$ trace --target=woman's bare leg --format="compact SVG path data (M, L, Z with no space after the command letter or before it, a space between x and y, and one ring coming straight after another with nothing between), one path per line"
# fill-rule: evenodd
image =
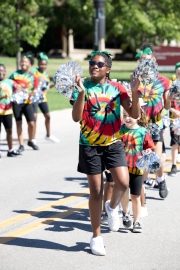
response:
M113 209L115 209L117 205L118 205L127 189L129 185L129 175L128 168L123 166L124 167L118 167L109 169L112 175L114 182L113 192L112 195L110 203L110 207Z
M88 179L89 187L90 191L89 202L89 211L91 220L91 224L93 233L93 238L94 238L101 235L100 226L101 215L102 209L102 205L103 187L103 178L102 174L99 174L95 175L87 175Z

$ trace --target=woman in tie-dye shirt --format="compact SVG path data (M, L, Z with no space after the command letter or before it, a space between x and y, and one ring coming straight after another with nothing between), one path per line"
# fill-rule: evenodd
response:
M17 128L17 133L20 146L19 147L19 151L24 151L24 144L22 128L22 117L23 113L25 115L28 126L28 134L29 136L27 145L31 147L35 150L38 150L39 148L33 141L34 119L31 97L34 93L33 91L37 86L37 82L35 78L29 69L30 69L31 64L29 59L25 55L21 60L20 64L21 68L21 69L14 72L10 75L10 79L14 80L19 86L19 87L26 96L25 100L23 100L19 103L18 103L14 100L13 104L13 108L14 116L16 120Z
M42 52L40 53L39 53L37 58L38 60L38 66L37 68L33 68L31 71L36 79L37 79L38 85L38 86L41 85L40 88L40 89L42 92L44 98L42 101L33 103L34 114L35 122L35 126L34 131L33 138L35 141L36 130L36 126L37 118L38 106L43 114L44 114L45 120L46 134L45 139L52 142L59 142L59 139L54 136L50 133L50 114L47 99L47 91L48 89L53 87L55 85L53 84L50 85L50 80L49 76L46 71L48 63L48 56Z
M20 152L18 151L13 150L12 130L12 103L11 101L13 92L15 92L18 90L18 86L14 81L5 78L6 73L6 69L4 65L5 64L0 64L0 134L1 132L1 124L2 122L4 126L6 131L7 136L7 140L9 151L8 149L7 156L10 157L16 157L20 155ZM1 157L1 152L0 154L0 159Z
M177 170L177 165L176 167L177 162L180 162L180 136L175 133L172 128L172 124L171 122L170 131L171 140L170 143L171 148L172 164L171 171L167 174L170 176L176 176ZM170 115L169 115L172 120L172 121L177 118L180 118L180 100L173 100L171 103L171 108L169 109L170 113ZM179 80L180 78L180 62L178 62L177 64L176 62L175 68L176 74L172 76L172 80Z
M148 85L145 85L141 82L138 90L139 96L147 104L145 108L145 112L147 116L148 123L153 123L157 124L160 128L160 135L158 140L154 139L155 147L155 152L160 156L162 156L163 128L163 123L161 115L163 108L168 109L170 108L170 103L171 101L168 95L170 86L171 84L169 79L159 74L158 75L157 79L152 83ZM163 172L163 162L160 168L156 173L157 177L157 181L159 185L159 194L161 198L166 198L168 194L168 190L166 185L165 176ZM148 58L156 62L155 54L152 45L148 43L142 44L140 52L135 56L141 60L143 58ZM149 179L147 178L148 174L144 174L145 179L145 184L149 185Z
M112 62L110 52L96 51L91 53L91 58L89 62L89 72L92 79L83 84L77 74L76 81L81 90L80 92L74 90L71 100L71 104L73 104L72 117L75 122L80 122L79 155L78 171L87 175L90 190L89 207L93 235L90 241L91 252L96 255L105 255L105 250L100 230L100 224L102 204L103 182L102 173L106 167L111 173L115 183L111 200L105 203L108 216L108 222L109 226L112 231L118 231L119 227L118 205L128 186L129 177L124 149L120 140L120 136L119 131L121 126L120 111L120 104L126 109L130 115L136 118L138 117L140 108L137 91L139 83L137 78L134 82L131 77L132 101L132 106L129 97L124 87L120 83L110 81L109 78Z

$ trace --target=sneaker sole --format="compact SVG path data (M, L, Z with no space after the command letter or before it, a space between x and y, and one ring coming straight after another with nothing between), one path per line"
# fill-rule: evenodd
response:
M133 229L133 233L142 233L142 229Z
M108 225L108 222L105 222L101 221L100 223L103 225Z
M105 256L106 255L106 251L101 253L100 252L94 251L91 249L92 254L96 255L97 256Z

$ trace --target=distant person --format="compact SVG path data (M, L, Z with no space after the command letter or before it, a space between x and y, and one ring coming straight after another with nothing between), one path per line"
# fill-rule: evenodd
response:
M136 232L142 233L142 225L140 221L141 211L141 193L143 186L143 171L138 169L135 164L142 155L142 151L149 153L155 148L155 146L151 137L147 130L148 122L147 124L146 116L142 108L140 114L137 119L132 118L124 109L123 112L123 124L120 131L121 139L123 143L125 150L129 173L129 177L130 179L129 184L132 204L133 214L133 232L138 233ZM131 227L131 220L129 212L129 192L126 192L124 196L128 196L127 200L122 200L123 216L123 224L125 228ZM126 201L126 206L123 202Z
M172 164L171 171L167 174L170 176L176 176L177 170L177 161L179 164L180 160L180 136L175 133L172 128L172 124L171 122L170 131L170 135L171 139L170 144L171 148ZM173 100L171 103L171 108L169 109L170 113L170 118L173 120L177 118L180 118L180 100ZM177 62L175 66L175 70L176 74L172 76L172 80L180 80L180 62Z
M118 213L118 206L120 201L128 187L129 179L128 169L123 146L120 140L120 135L119 131L121 126L120 111L120 104L124 107L129 114L136 118L138 117L140 108L138 98L137 89L139 85L139 79L133 81L131 75L132 105L128 95L124 87L120 83L110 81L109 79L112 63L111 54L106 51L96 51L91 53L91 57L89 63L89 71L91 79L83 84L78 75L76 77L76 84L81 88L81 92L74 90L71 99L71 104L73 104L72 117L75 122L80 122L79 155L78 171L87 175L90 190L89 205L89 209L93 234L90 241L90 247L93 254L98 255L105 255L106 252L101 234L100 226L102 206L103 184L103 180L102 173L106 167L111 173L114 181L114 185L111 200L105 202L106 209L108 216L108 225L112 231L118 231L120 224Z
M35 125L33 137L33 141L34 139L35 141L36 129L37 118L38 106L43 114L44 114L45 120L46 134L45 139L52 142L56 143L59 142L59 139L52 135L51 136L50 129L50 116L48 104L47 99L47 91L48 89L53 87L55 85L51 84L50 86L50 80L49 76L46 71L48 63L48 56L42 52L40 53L39 53L37 58L38 60L38 67L36 68L31 69L31 71L36 78L38 82L38 87L41 83L41 88L44 99L42 101L33 103L34 115L35 121Z
M17 157L21 155L20 152L13 149L12 129L12 112L13 114L12 108L12 104L11 100L13 92L17 90L18 86L14 81L5 78L6 72L6 68L4 64L0 64L0 140L1 138L1 124L2 122L6 131L6 135L8 146L9 149L7 153L7 157ZM1 157L1 151L0 153L0 159Z
M19 144L19 150L20 152L24 151L24 142L23 138L22 121L22 115L24 114L25 117L28 125L28 141L27 145L31 147L35 150L39 150L39 148L33 141L33 137L34 125L35 125L33 109L32 102L30 98L34 94L33 91L37 86L37 83L34 76L30 71L31 63L28 57L27 56L23 56L20 63L21 69L14 72L10 75L10 79L14 80L19 86L19 87L24 94L27 94L27 98L23 101L20 104L14 101L13 102L13 111L17 126L17 132Z
M147 118L148 123L155 123L160 129L159 138L153 138L155 145L155 151L161 158L162 154L163 132L163 123L162 119L161 112L164 108L168 110L170 106L171 101L168 95L171 84L170 80L162 75L158 74L158 78L148 85L144 85L141 81L138 91L139 95L147 105L145 107L145 111ZM162 198L166 198L168 195L168 190L166 184L165 176L163 170L164 170L163 161L160 168L156 173L156 179L158 183L159 189L159 196ZM140 62L142 58L150 59L156 61L155 54L153 50L153 46L149 43L143 43L140 48L140 52L136 56ZM148 173L144 173L144 177L145 179L144 184L148 184L149 181L151 181L148 177Z

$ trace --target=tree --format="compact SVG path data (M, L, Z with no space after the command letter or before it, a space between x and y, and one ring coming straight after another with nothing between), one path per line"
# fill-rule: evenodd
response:
M21 46L21 42L25 41L32 46L37 47L39 43L47 28L48 18L43 17L39 12L40 8L44 6L50 6L54 5L55 0L8 0L4 1L0 0L0 32L1 33L0 38L0 43L3 50L5 52L12 54L16 53L17 64L17 68L19 68L20 59L22 50Z
M133 51L144 41L152 42L154 44L162 44L165 39L170 43L171 39L172 40L180 41L180 18L179 14L180 6L180 0L135 0L123 0L119 1L113 0L106 0L106 10L107 32L107 37L112 35L116 37L120 36L122 41L123 39L122 46L123 48L130 47Z

